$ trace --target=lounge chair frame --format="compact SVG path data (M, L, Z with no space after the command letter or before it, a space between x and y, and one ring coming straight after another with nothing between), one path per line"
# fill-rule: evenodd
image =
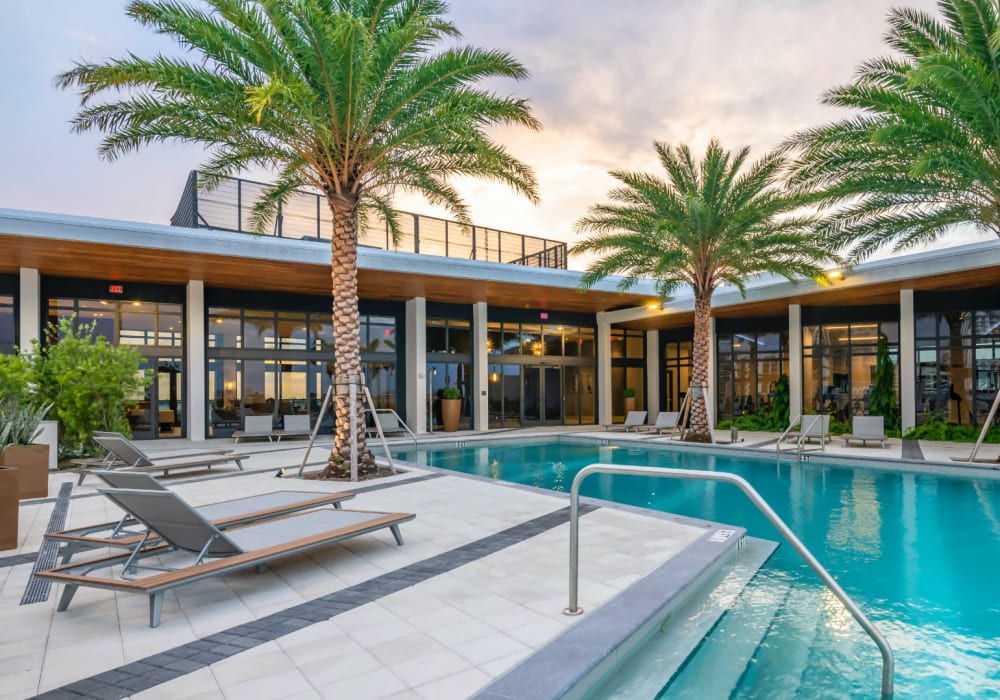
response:
M233 453L228 450L216 450L211 452L186 454L178 454L170 457L154 458L146 454L128 440L118 435L95 435L96 442L123 461L123 466L114 468L135 471L162 471L165 476L172 470L198 468L208 468L210 471L213 466L230 462L235 462L239 470L243 471L242 461L252 456L245 453Z
M884 432L884 418L881 416L855 416L852 421L852 433L841 436L843 447L847 447L850 441L861 441L863 446L866 446L868 441L879 442L882 448L888 448L887 442L888 438Z
M247 525L227 531L234 534L245 528L262 527L289 519L310 517L323 512L372 517L348 525L247 551L202 517L173 492L155 492L126 489L101 489L122 506L137 494L147 499L163 499L173 504L183 504L190 523L199 524L203 535L198 553L182 540L175 540L161 523L159 531L165 542L160 545L137 549L129 553L61 567L36 573L39 578L64 583L57 610L61 612L67 609L79 587L84 586L123 592L143 593L149 597L149 627L159 627L165 592L184 585L249 568L260 570L269 562L309 551L364 534L388 528L399 546L404 543L398 525L414 518L414 514L338 510L322 508L305 513L283 516L252 525ZM196 554L198 564L170 570L141 563L144 559L165 554L172 551L186 551ZM90 575L96 570L119 565L126 565L125 577L100 577ZM155 570L155 574L141 578L132 576L140 567ZM188 529L180 534L190 543L197 534ZM143 516L132 507L133 515L142 522Z
M72 463L80 468L78 481L77 485L81 485L88 474L96 470L107 470L130 466L129 462L121 457L113 450L107 448L99 440L103 438L115 438L122 441L128 448L133 458L141 457L151 462L156 461L208 455L220 455L232 452L229 448L195 448L175 450L159 450L155 453L147 453L142 450L132 441L120 433L111 431L95 431L94 439L105 448L106 453L103 457L74 459Z
M253 523L324 506L330 506L339 510L343 501L354 498L354 494L345 492L327 493L282 490L277 492L226 500L195 507L196 511L207 516L213 508L220 506L235 506L242 501L251 505L246 511L210 519L211 523L221 530ZM154 534L151 541L146 541L147 530L127 512L116 522L107 522L43 534L45 539L59 544L60 565L66 565L76 553L93 549L110 548L130 550L159 542L159 537ZM96 475L113 488L138 488L152 490L168 490L151 475L143 472L107 471L94 471ZM264 508L267 497L276 494L300 495L300 499Z
M619 430L623 430L627 432L634 430L638 432L640 428L649 428L646 424L647 411L643 410L637 410L635 411L629 411L626 416L623 424L614 424L605 426L606 431Z

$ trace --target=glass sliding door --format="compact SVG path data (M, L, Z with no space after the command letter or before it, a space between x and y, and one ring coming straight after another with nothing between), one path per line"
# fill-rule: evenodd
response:
M563 421L562 411L563 399L562 377L563 372L561 367L523 366L523 375L522 424L527 425L561 425Z

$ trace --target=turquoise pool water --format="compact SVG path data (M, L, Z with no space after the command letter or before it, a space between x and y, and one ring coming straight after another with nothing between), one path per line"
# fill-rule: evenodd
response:
M792 458L725 456L692 451L630 446L601 446L593 442L552 439L518 443L497 441L472 447L393 451L399 459L565 492L579 468L595 462L729 471L746 477L888 636L896 654L896 691L899 698L1000 698L1000 481L945 477L925 473L839 467L815 461L799 464ZM718 697L704 685L705 673L722 676L720 664L736 665L728 671L736 680L721 696L736 698L819 698L878 697L880 667L877 649L788 546L782 546L731 611L728 623L725 618L668 686L666 677L651 698ZM604 475L593 475L585 482L582 494L747 527L751 535L778 540L777 533L734 486ZM741 635L761 638L750 658L738 658L728 652ZM609 689L607 697L628 697ZM646 666L655 673L655 658Z

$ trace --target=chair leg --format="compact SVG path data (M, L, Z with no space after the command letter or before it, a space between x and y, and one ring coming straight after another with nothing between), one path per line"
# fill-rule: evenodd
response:
M260 574L261 574L265 573L266 569L267 568L265 564L257 564L255 567L255 573Z
M159 626L162 612L164 594L161 592L149 594L149 624L151 628L155 628Z
M233 461L235 461L240 471L244 470L241 459L237 459Z
M390 529L398 546L403 546L403 541L400 530L398 525L391 525Z
M59 612L65 611L68 607L77 590L78 585L70 584L66 584L61 595L57 608Z
M342 509L342 504L338 501L339 502L335 502L331 505L333 505L334 509Z

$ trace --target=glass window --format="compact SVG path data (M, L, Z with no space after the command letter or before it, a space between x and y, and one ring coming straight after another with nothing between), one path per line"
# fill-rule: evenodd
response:
M276 349L275 339L276 335L274 314L269 312L253 311L247 311L244 319L243 348L255 348Z
M426 351L442 353L447 351L448 344L447 341L447 331L446 322L442 321L429 320L426 333Z
M561 326L556 328L550 327L543 327L543 331L542 342L544 355L551 356L563 356L563 334L565 329Z
M8 354L13 352L15 343L14 296L4 295L0 295L0 354Z
M629 331L626 336L626 354L629 359L642 359L644 356L644 332Z
M208 348L240 348L242 339L240 316L210 316L208 327Z
M533 324L522 324L520 337L521 339L521 354L533 356L542 356L543 350L541 338L541 326Z
M595 353L594 328L581 328L579 332L580 333L579 342L580 351L579 354L582 357L594 357Z
M521 338L518 324L504 324L502 328L502 352L506 355L521 355Z
M471 352L471 327L469 322L452 320L448 322L448 336L449 352L453 352L461 354L467 354Z
M291 350L307 350L308 323L306 315L283 312L278 313L278 340L280 349Z
M362 332L362 349L371 352L395 352L395 321L394 317L374 316L362 317L363 326L367 320L368 332L366 337Z
M491 322L487 324L487 353L490 355L497 355L501 354L503 346L501 327L501 323Z

